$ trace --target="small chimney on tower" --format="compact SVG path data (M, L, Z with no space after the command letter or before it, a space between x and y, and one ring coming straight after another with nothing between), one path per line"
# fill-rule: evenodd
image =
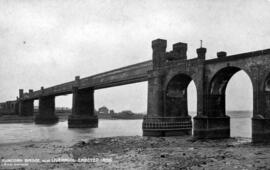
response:
M227 53L224 51L219 51L221 52L217 52L217 56L218 58L222 58L227 56Z
M203 47L202 46L203 41L201 39L200 42L200 48L199 48L195 51L197 51L198 58L201 59L205 59L205 55L207 51L207 49Z
M19 98L22 98L23 96L23 89L19 89Z

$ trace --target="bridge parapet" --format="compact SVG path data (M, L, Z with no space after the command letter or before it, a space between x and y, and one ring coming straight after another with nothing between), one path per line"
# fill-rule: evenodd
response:
M163 69L169 69L177 67L181 67L185 69L191 69L193 67L197 67L199 62L200 64L202 61L201 59L197 58L193 58L191 59L179 60L175 60L167 61L162 68Z
M253 57L264 56L262 55L270 54L270 49L266 49L262 50L255 51L244 53L232 55L227 55L227 53L223 51L219 52L218 52L217 56L219 57L217 58L206 60L207 65L209 62L209 64L212 63L216 63L226 61L238 60L247 59Z
M41 96L55 96L68 94L72 93L72 87L76 86L80 89L90 88L97 89L105 88L115 86L145 81L147 80L148 71L152 69L152 61L150 60L144 62L124 67L106 72L92 76L80 79L78 75L73 82L72 81L58 85L47 88L45 88L35 91L31 91L31 93L23 93L23 91L20 91L20 100L32 100L37 99Z
M70 82L66 83L51 87L38 90L31 93L24 93L20 99L23 100L32 100L37 99L41 96L51 96L49 95L55 96L60 95L67 94L72 92L72 88L75 83L76 82Z
M72 82L69 82L55 86L44 89L44 91L42 95L46 96L51 95L58 95L70 93L72 92L72 87L77 83L74 81L70 81Z

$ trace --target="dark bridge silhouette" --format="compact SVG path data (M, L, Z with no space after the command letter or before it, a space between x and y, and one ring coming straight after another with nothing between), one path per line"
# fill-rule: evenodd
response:
M188 114L187 105L187 88L192 79L196 85L197 93L197 114L194 118L193 135L199 138L223 138L230 137L230 118L225 115L225 92L227 84L231 77L237 72L241 70L245 71L252 83L253 87L253 106L252 129L252 138L253 142L270 141L270 49L263 50L228 56L222 51L217 53L217 58L209 60L205 60L206 48L202 48L197 49L198 58L187 59L186 53L187 49L187 44L179 42L173 45L173 50L166 53L166 48L167 44L166 40L158 39L152 42L153 53L152 60L121 68L81 79L77 75L73 81L47 88L42 88L36 91L30 90L25 94L21 88L19 91L19 97L16 102L15 107L19 115L33 115L33 101L39 99L39 113L35 118L35 123L46 123L58 121L55 115L55 96L69 94L73 93L73 99L72 114L67 121L70 128L79 127L98 127L98 119L94 112L94 90L104 88L139 82L148 81L148 99L147 114L144 118L142 127L144 136L166 136L191 134L192 128L191 118Z

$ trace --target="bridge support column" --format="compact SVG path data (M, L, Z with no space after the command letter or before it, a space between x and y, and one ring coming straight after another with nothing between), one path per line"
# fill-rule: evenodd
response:
M225 115L225 95L211 95L209 96L204 96L204 100L206 100L207 107L206 110L207 115L203 116L204 115L199 115L195 117L194 118L194 131L193 136L196 138L204 139L204 138L208 139L223 138L230 138L230 117Z
M165 96L166 92L164 86L165 78L165 74L160 68L164 64L166 60L165 56L166 52L166 44L167 46L166 40L157 39L152 42L153 54L153 71L149 72L148 87L148 101L147 116L144 117L142 128L143 130L143 136L179 136L184 135L191 134L192 125L191 118L187 115L166 115L165 102L166 101ZM185 49L180 49L180 51L186 51L186 45L180 45ZM186 56L184 53L182 56Z
M52 124L58 122L58 118L55 114L55 96L43 96L39 98L39 112L35 117L35 123L38 124Z
M21 116L33 116L34 111L34 107L33 100L20 100L18 104L18 109L20 117Z
M177 129L176 131L177 126L176 119L172 118L166 118L162 115L164 115L164 100L162 86L162 79L161 75L154 75L154 77L150 78L148 81L148 107L147 116L144 117L143 122L142 128L143 130L143 136L164 136L183 135L178 133Z
M73 98L72 115L69 116L68 121L68 127L71 128L93 128L98 127L98 117L95 115L94 110L94 90L90 88L84 89L78 89L78 87L73 87Z
M256 69L252 71L258 76L253 76L254 82L255 82L253 86L253 107L252 128L252 141L253 143L264 142L270 142L270 93L265 89L261 90L260 88L261 82L262 84L264 80L260 80L260 72L259 68L254 68Z
M252 142L269 142L270 140L270 118L263 118L257 117L253 117L252 120Z
M231 137L230 136L230 117L226 116L220 117L200 117L196 116L195 118L194 116L194 128L193 135L195 138L204 139L227 138Z

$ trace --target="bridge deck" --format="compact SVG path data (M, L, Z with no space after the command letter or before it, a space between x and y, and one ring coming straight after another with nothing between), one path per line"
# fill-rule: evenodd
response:
M44 96L54 95L55 96L68 94L72 93L72 87L78 85L79 89L88 88L98 89L116 86L145 81L147 80L148 71L153 69L152 60L147 61L132 65L109 71L84 78L80 79L79 83L74 80L66 83L46 88L43 91L39 90L35 91L32 93L25 93L22 99L25 100L34 99L38 99L41 94ZM256 51L240 54L235 55L227 56L223 58L217 58L204 61L206 65L210 65L218 62L219 63L238 60L247 59L251 57L262 56L260 55L270 54L270 49L266 49L264 50ZM179 60L175 61L181 63L186 62L186 60ZM190 59L193 60L195 59Z
M144 62L124 67L106 72L87 77L80 79L80 82L72 81L47 88L44 88L43 92L43 94L41 90L34 91L33 93L25 93L23 97L23 99L38 99L41 94L44 96L54 95L55 96L68 94L72 93L72 87L78 85L79 89L88 88L99 89L116 86L122 85L139 82L146 81L147 79L147 72L152 69L152 60L149 60Z
M263 50L254 51L250 52L244 53L232 55L220 58L216 58L208 60L206 60L206 64L210 64L218 62L222 62L233 61L237 60L246 59L251 57L262 56L260 55L270 54L270 49L265 49Z

